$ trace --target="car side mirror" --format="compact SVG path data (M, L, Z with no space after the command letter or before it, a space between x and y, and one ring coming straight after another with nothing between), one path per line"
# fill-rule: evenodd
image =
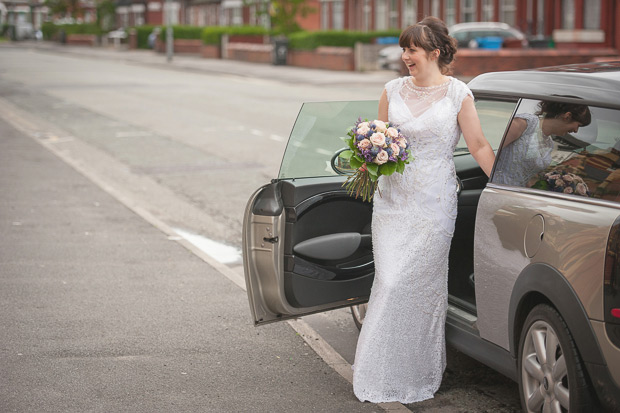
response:
M345 151L350 150L349 148L342 148L333 155L331 159L331 167L337 174L342 175L349 175L355 173L356 169L351 167L349 159L344 159L340 157L340 154Z

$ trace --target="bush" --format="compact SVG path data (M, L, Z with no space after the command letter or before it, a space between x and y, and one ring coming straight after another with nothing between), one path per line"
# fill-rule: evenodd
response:
M44 22L41 27L42 34L44 39L49 40L53 39L62 29L66 35L73 34L91 34L98 35L103 34L101 30L97 25L92 23L88 24L70 24L58 25L51 22Z
M51 22L44 22L41 27L42 35L43 33L43 38L46 40L52 40L58 32L60 26L57 25Z
M218 26L209 26L202 29L202 37L203 44L212 44L219 45L221 42L221 38L223 34L234 35L257 35L257 36L270 34L265 28L258 26L232 26L228 27Z
M148 42L148 38L149 36L156 26L150 25L143 25L141 26L137 26L132 29L136 29L137 41L137 48L142 49L149 49Z
M294 33L289 36L289 44L291 49L312 50L322 46L352 47L358 42L369 44L379 37L398 37L400 33L397 29L390 31L363 32L347 31L326 31L300 32Z
M203 27L199 26L179 25L172 25L174 39L201 39ZM167 28L164 24L160 33L160 40L164 42L166 41L166 34Z

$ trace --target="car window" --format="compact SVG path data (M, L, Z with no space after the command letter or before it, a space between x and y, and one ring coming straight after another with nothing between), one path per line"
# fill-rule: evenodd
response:
M498 149L500 145L507 126L516 106L516 102L492 100L488 99L476 99L475 104L481 124L484 136L489 142L494 150ZM455 155L468 153L468 149L465 141L462 135L455 149Z
M620 111L611 109L575 104L565 104L558 106L558 102L529 100L523 100L508 130L504 144L499 153L495 170L491 180L494 183L560 193L576 196L582 196L620 202ZM583 121L588 122L587 126L571 125L564 114L569 112L572 114L568 119L574 121L576 117Z
M378 100L367 101L330 102L304 103L299 113L288 142L279 173L279 179L332 176L338 174L331 168L331 159L338 150L347 146L341 137L345 137L348 129L353 126L358 118L375 120L378 112Z

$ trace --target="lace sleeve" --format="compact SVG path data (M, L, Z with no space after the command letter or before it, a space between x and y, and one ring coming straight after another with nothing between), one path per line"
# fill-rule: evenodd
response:
M457 112L460 112L464 99L468 96L473 99L473 94L467 85L463 82L455 79L455 83L452 95L453 101L456 109L457 107Z
M388 103L392 101L394 94L399 92L402 82L404 78L398 78L390 81L385 84L385 88L387 95Z

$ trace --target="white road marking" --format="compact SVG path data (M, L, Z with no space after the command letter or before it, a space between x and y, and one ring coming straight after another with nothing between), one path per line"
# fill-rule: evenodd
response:
M282 142L286 141L286 139L278 135L272 134L269 137L270 139L275 141Z
M219 243L203 236L195 234L185 230L174 228L174 231L179 234L179 236L188 241L207 254L218 261L223 264L238 264L242 262L241 250L238 248Z
M255 129L251 129L250 132L252 135L259 136L264 136L264 133L262 131Z

